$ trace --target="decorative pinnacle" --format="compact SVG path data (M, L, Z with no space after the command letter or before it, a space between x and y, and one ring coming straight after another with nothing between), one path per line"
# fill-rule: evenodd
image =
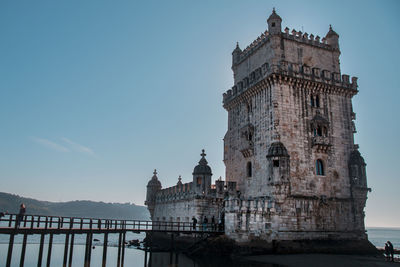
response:
M329 28L329 30L332 30L332 27L330 23Z
M157 175L157 172L155 168L153 174L156 175Z
M181 175L179 175L178 180L180 183L182 179L181 176Z
M205 151L206 150L202 149L202 154L199 154L204 158L206 156Z
M273 7L273 13L276 13L275 7Z

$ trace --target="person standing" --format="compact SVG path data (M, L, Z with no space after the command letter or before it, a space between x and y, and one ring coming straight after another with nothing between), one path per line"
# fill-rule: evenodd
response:
M211 221L212 230L215 231L216 229L215 218L216 217L212 216Z
M386 261L389 261L390 259L390 249L388 244L386 241L384 249L385 253Z
M197 220L193 215L192 220L192 229L195 231L196 230Z
M204 215L203 226L203 231L207 231L208 218L205 216Z
M387 243L389 247L389 251L390 255L389 259L392 261L394 261L394 248L393 244L389 241L387 241Z
M24 219L24 216L26 212L26 208L23 202L20 206L20 208L19 212L17 216L16 226L18 227L20 226L20 222Z

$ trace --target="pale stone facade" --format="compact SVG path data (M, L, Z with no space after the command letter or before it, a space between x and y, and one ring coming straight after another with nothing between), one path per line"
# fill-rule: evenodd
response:
M226 235L238 241L247 241L254 237L268 240L329 239L365 239L364 210L368 191L364 161L353 138L355 114L352 109L352 97L358 93L357 78L341 75L340 64L339 35L330 28L324 39L286 28L282 33L281 26L282 19L274 11L268 19L268 30L242 51L238 44L232 55L232 67L234 78L234 86L223 94L223 104L228 113L228 128L224 140L224 158L227 188L214 191L211 190L211 174L202 192L192 186L196 184L195 171L193 183L185 185L184 197L177 199L176 187L157 191L155 199L154 217L174 220L207 214L217 216L224 215ZM217 207L211 212L214 201ZM224 212L220 206L224 200Z

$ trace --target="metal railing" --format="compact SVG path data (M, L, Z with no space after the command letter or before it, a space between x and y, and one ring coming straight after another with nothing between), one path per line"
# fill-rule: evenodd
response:
M76 230L92 230L104 232L109 231L116 231L120 230L138 232L148 232L150 231L165 232L224 232L219 225L212 223L199 223L194 227L193 223L189 222L157 221L133 220L106 219L94 218L86 218L38 215L29 215L7 214L0 218L0 231L3 230L17 229L22 230Z

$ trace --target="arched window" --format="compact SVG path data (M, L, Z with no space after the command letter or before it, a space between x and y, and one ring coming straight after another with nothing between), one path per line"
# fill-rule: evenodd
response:
M314 107L314 98L312 94L310 97L311 102L310 102L312 107Z
M316 107L320 107L320 102L319 97L317 94L315 101L315 103Z
M321 176L325 175L323 161L320 159L319 158L316 162L316 173L317 175L321 175Z
M247 177L252 177L252 166L251 162L248 162L247 165Z

